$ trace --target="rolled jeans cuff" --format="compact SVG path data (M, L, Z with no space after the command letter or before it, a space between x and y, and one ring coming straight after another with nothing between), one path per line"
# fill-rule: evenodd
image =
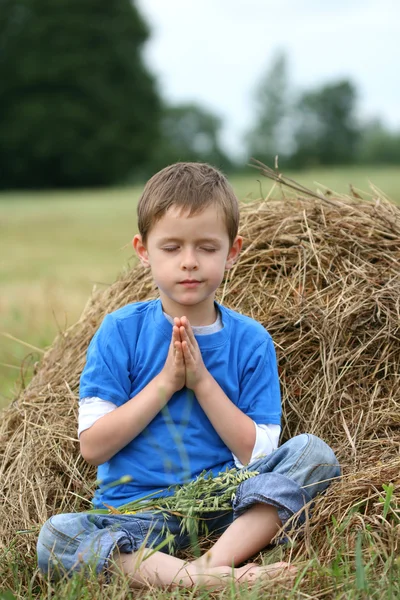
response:
M274 506L277 510L282 526L294 515L298 513L297 518L297 524L304 524L306 517L305 506L312 502L312 499L305 489L300 487L296 482L283 475L275 473L264 473L248 479L239 485L235 498L233 502L234 519L237 518L253 505L257 503L262 503Z
M98 574L108 566L114 550L118 547L120 552L129 553L135 552L140 544L133 534L122 527L118 529L108 528L101 528L102 522L102 515L95 515L87 513L77 513L75 514L62 514L51 517L41 529L37 545L38 559L38 565L41 571L52 579L57 580L61 578L67 573L79 571L83 568L90 567Z

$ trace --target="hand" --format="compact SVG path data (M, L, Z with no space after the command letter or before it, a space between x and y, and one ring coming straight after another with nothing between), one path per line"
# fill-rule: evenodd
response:
M185 386L186 372L180 334L180 319L175 318L172 333L171 340L166 361L160 374L167 391L167 394L172 396L175 392L181 389Z
M195 337L189 321L184 315L180 320L180 324L179 328L182 352L185 366L186 374L185 379L186 387L195 391L196 387L207 377L209 373L204 364L199 346Z

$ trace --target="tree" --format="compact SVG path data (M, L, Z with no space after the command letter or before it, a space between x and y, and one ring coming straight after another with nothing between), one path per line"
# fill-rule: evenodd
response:
M355 107L356 93L354 85L347 80L327 85L312 91L305 92L300 98L297 105L297 124L294 135L296 147L292 160L296 166L328 165L352 163L357 159L357 146L359 135L359 129L355 117Z
M158 138L160 104L153 78L142 62L141 49L148 36L147 27L131 0L0 0L0 187L65 187L109 184L120 180L137 167L147 161Z
M162 140L156 156L156 163L155 168L160 168L168 164L180 161L192 161L207 162L225 170L231 168L231 161L221 147L220 138L220 133L222 122L220 118L210 111L194 103L171 106L165 106L161 123Z
M290 107L287 58L285 54L281 52L275 56L270 67L261 80L256 90L255 97L255 124L246 137L247 154L269 165L273 164L275 155L285 155L288 150L288 137L285 131L285 121L289 118Z
M400 164L400 132L393 132L388 130L379 119L375 119L364 126L360 136L359 147L359 154L358 158L361 163L374 164Z

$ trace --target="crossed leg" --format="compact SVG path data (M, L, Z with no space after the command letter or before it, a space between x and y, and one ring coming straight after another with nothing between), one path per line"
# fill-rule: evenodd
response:
M129 576L133 587L155 586L160 587L172 586L190 588L199 585L206 588L219 589L233 582L250 584L257 581L264 581L279 577L293 577L297 569L284 562L275 563L267 566L261 566L250 564L241 567L237 566L267 546L281 527L281 523L276 508L265 504L255 504L233 522L210 549L200 558L190 563L161 552L150 553L146 559L146 549L132 554L115 553L113 557L118 570Z

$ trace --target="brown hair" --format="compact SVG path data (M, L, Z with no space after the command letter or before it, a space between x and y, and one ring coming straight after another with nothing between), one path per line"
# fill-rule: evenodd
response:
M230 242L232 244L237 234L239 222L239 207L237 198L231 186L224 175L217 169L205 163L182 162L168 166L157 173L148 181L140 198L137 209L138 215L138 228L144 243L152 226L164 215L171 206L176 206L187 212L189 217L200 212L210 205L214 205L220 208L224 215Z

